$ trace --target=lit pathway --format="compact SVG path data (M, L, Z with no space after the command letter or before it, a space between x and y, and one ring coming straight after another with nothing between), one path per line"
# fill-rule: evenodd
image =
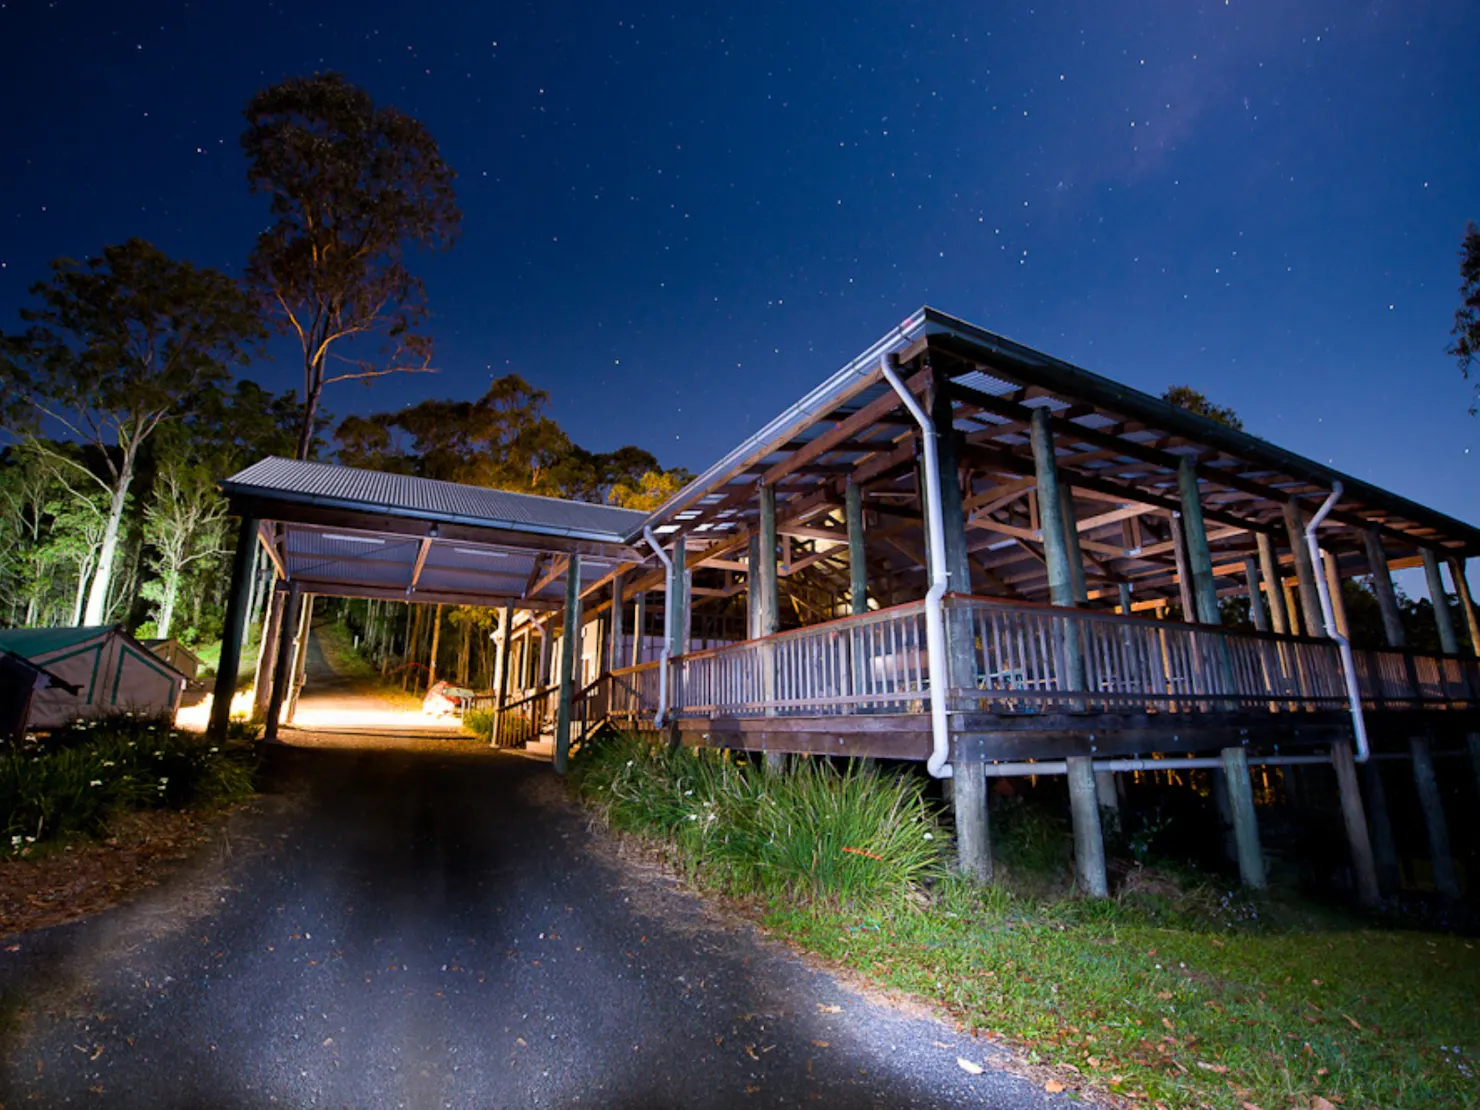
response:
M283 735L304 745L270 753L267 795L235 822L211 859L135 905L0 947L0 995L33 1015L1 1037L0 1105L485 1107L934 1106L1033 1107L1070 1104L994 1067L992 1049L943 1025L866 999L746 927L721 919L648 867L626 861L569 805L546 765L426 729L384 727L384 721L338 736L300 731ZM987 1066L979 1076L962 1069L957 1056Z

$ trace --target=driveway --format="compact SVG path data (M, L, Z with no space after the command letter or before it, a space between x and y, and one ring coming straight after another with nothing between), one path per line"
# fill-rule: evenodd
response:
M327 745L274 751L265 798L232 820L210 854L145 899L74 925L13 938L0 946L1 1105L481 1107L955 1106L1030 1107L1068 1104L1000 1068L992 1047L929 1018L867 999L748 927L721 917L652 868L627 859L565 799L547 764L420 732L400 751L395 736L331 737ZM986 1067L969 1075L957 1057Z

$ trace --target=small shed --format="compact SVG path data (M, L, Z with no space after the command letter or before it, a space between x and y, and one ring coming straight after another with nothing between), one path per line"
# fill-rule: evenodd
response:
M204 664L202 660L176 638L159 639L155 638L142 641L145 646L158 657L163 660L191 681L195 680Z
M117 626L13 629L0 631L0 648L46 672L57 681L33 692L28 718L21 727L39 729L61 727L79 718L98 717L125 710L147 715L174 714L186 683L186 676Z

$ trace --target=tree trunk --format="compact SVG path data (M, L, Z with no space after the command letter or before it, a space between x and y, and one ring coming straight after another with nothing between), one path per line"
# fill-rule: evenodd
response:
M128 489L132 479L133 458L131 451L124 454L117 482L111 496L105 530L96 568L88 595L82 623L87 626L99 625L104 621L119 535Z
M161 614L157 623L156 632L157 637L161 639L168 639L172 622L173 611L175 607L179 586L179 574L170 574L165 577L164 584L165 594L161 604Z

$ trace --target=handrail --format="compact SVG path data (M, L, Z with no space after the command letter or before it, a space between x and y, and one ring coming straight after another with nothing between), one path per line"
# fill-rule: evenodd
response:
M923 611L924 601L910 601L870 611L864 614L850 615L796 628L783 630L763 636L734 642L717 647L703 649L672 658L675 663L681 660L699 660L732 651L745 646L780 642L825 631L880 622L908 611Z

